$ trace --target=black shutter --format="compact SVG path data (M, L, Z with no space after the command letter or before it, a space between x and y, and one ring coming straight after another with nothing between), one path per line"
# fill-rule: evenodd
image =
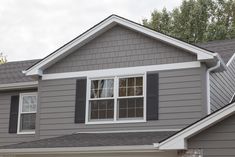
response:
M76 96L75 113L75 123L85 123L85 119L86 105L86 91L87 79L85 78L81 78L76 81Z
M17 133L18 116L19 106L19 97L18 95L16 96L11 96L11 100L10 111L9 126L9 133Z
M147 120L158 120L159 102L159 74L156 72L148 72L147 75Z

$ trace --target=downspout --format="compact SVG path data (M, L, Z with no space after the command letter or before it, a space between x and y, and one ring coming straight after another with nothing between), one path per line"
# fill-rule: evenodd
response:
M218 60L216 65L208 69L206 73L207 83L207 113L210 114L211 113L211 109L210 96L210 91L211 93L210 88L210 72L220 67L221 62L219 61L221 60Z

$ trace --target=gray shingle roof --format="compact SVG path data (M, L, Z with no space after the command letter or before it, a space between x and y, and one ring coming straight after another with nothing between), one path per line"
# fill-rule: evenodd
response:
M33 64L39 60L28 60L26 61L22 61L10 62L3 64L0 65L0 84L6 84L13 83L24 82L35 81L30 77L28 77L23 74L22 71L26 69Z
M226 64L235 52L235 39L227 39L229 40L224 40L212 41L210 42L197 44L198 46L206 49L211 51L219 53L222 58Z
M139 145L152 145L152 144L162 140L171 135L175 133L176 132L130 132L126 133L80 133L68 135L57 137L52 138L44 139L16 144L4 146L1 146L0 149L8 149L27 148L47 148L68 147L76 147L109 146L118 146Z

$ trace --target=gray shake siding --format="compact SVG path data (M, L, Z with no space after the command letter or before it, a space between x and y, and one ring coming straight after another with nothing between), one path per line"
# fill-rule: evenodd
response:
M159 120L153 121L149 121L145 123L112 124L98 125L75 124L74 119L76 78L73 79L45 80L39 82L39 92L41 93L39 97L40 105L39 113L40 112L39 128L38 133L40 133L40 137L43 138L55 136L77 132L96 131L123 130L133 130L140 129L138 130L165 129L180 129L199 119L203 115L202 110L202 103L205 98L201 93L203 89L202 84L202 76L205 72L205 68L192 68L194 69L189 69L165 71L159 72L159 89L160 87L159 96Z
M235 60L233 60L229 65L226 71L218 73L213 73L210 75L211 87L211 101L212 111L215 111L220 108L229 103L235 91Z
M234 157L235 155L235 115L229 117L215 125L189 139L188 142L188 147L191 149L199 149L197 148L203 149L203 157Z
M106 69L124 67L128 67L150 65L172 63L194 61L196 60L196 56L182 50L174 47L141 34L121 26L116 26L91 41L71 54L59 61L44 71L44 73L56 73L76 71L81 71L102 69Z
M0 145L4 145L16 143L28 141L34 140L36 139L35 135L25 135L9 134L8 132L9 122L11 97L13 95L19 95L19 93L34 92L37 90L22 90L20 91L0 91Z

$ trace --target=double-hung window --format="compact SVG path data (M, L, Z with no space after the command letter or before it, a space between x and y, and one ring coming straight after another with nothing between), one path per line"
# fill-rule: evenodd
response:
M88 104L87 121L88 124L94 122L94 123L111 122L115 122L120 123L118 122L139 121L144 121L145 115L144 113L145 111L144 85L144 75L139 76L132 76L120 77L116 76L111 78L97 79L90 79L88 84L89 98L87 104Z
M35 133L36 114L37 108L37 93L22 93L20 94L19 109L18 128L18 133Z

